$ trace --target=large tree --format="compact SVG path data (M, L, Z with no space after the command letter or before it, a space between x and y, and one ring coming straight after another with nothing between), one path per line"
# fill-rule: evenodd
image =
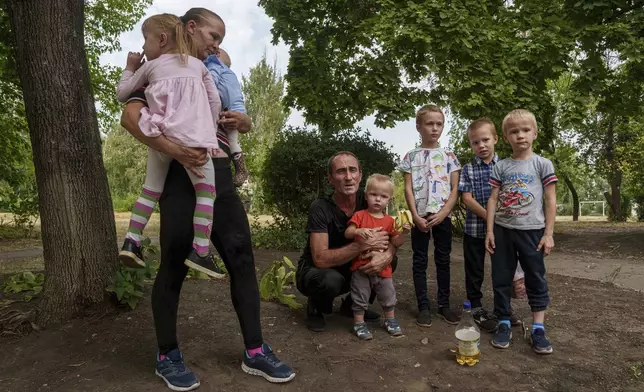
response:
M32 147L39 197L46 280L37 320L42 325L60 322L83 313L88 306L104 304L106 299L105 288L113 275L117 261L115 226L107 181L101 153L101 143L84 40L84 2L80 0L61 0L41 1L7 0L6 5L15 46L15 58L23 94Z
M264 163L279 133L285 125L289 114L282 101L285 91L284 81L277 68L276 64L271 65L267 61L265 54L256 65L250 69L248 75L242 77L242 88L248 113L252 120L253 126L251 131L240 138L248 168L250 172L250 182L254 196L253 208L264 209L264 192L262 188L264 171Z

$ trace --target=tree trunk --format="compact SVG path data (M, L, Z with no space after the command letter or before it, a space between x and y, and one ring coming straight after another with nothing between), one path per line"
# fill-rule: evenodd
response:
M608 123L606 142L606 160L610 170L608 177L611 189L610 195L606 191L604 195L611 210L613 220L625 220L625 215L622 214L621 203L621 191L622 173L615 157L615 122L612 118Z
M579 217L579 199L578 194L573 184L568 175L564 173L562 176L565 183L569 189L572 197L573 209L573 221L578 221Z
M6 7L10 18L20 79L22 86L32 146L40 204L40 212L46 279L37 319L38 324L43 325L58 323L83 314L86 308L106 304L106 288L117 266L117 253L114 216L101 151L101 143L84 44L84 0L56 0L42 1L6 0Z

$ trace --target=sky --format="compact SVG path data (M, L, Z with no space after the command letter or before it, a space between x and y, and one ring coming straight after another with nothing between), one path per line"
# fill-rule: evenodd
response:
M130 32L123 33L120 38L122 51L101 55L101 63L109 63L124 67L127 51L140 51L143 44L143 38L140 30L142 21L149 16L160 13L171 13L182 16L191 7L202 7L207 8L219 14L226 24L226 36L221 46L229 53L232 61L231 68L241 81L242 75L247 75L250 68L259 62L265 52L270 65L275 62L279 71L285 75L289 57L288 46L281 42L277 45L271 44L272 38L271 29L273 22L257 4L259 0L185 0L178 2L174 0L155 0L144 16ZM355 125L369 131L374 138L384 142L402 158L406 152L413 148L419 137L415 127L415 119L397 123L394 128L382 129L375 126L373 117L368 117ZM301 112L292 110L288 125L304 126L304 119ZM448 146L449 117L441 139L441 145Z

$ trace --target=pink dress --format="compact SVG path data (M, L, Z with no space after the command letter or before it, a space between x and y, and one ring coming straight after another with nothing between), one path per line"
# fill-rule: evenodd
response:
M195 57L187 56L186 64L181 63L180 54L163 54L158 58L144 63L135 73L125 70L117 88L117 96L120 102L126 102L134 91L148 84L145 90L147 106L142 109L139 124L141 130L147 137L157 137L163 135L174 142L187 147L219 148L216 132L216 124L221 108L220 96L210 73L202 62Z

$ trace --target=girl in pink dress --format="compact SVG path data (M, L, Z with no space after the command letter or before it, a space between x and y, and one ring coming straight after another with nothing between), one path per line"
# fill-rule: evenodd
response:
M175 143L188 147L203 148L210 152L219 148L216 133L216 125L221 107L220 97L210 73L202 62L195 57L195 49L179 18L170 14L159 14L149 18L143 23L142 30L145 41L143 48L147 61L142 63L143 54L129 53L126 67L117 88L117 96L120 102L126 102L132 93L145 86L145 93L148 107L142 109L139 124L141 130L147 137L157 137L163 135ZM165 180L172 158L149 147L145 182L141 195L137 200L133 209L128 230L119 258L126 265L132 267L145 267L141 251L141 235L163 190ZM214 277L221 277L209 251L209 243L212 223L215 194L214 164L210 159L200 170L205 177L201 178L187 170L197 195L193 219L194 235L193 248L183 264Z

